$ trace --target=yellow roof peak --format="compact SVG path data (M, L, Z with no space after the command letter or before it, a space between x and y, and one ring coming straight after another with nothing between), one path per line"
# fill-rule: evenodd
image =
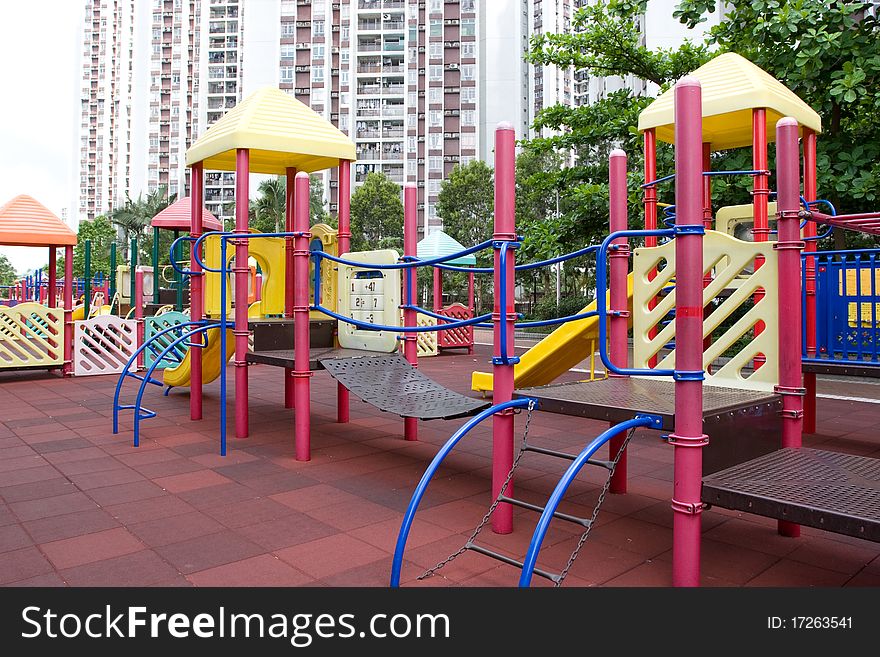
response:
M257 90L235 106L210 127L187 151L186 160L188 167L202 161L205 169L234 171L235 167L235 153L237 149L250 149L250 172L283 175L289 166L309 173L337 166L340 160L356 160L355 146L351 139L306 105L276 87L266 86Z
M803 127L821 133L821 117L793 92L765 71L737 53L730 52L719 55L689 74L700 80L702 86L704 142L710 142L714 151L752 145L752 109L766 108L767 141L774 142L776 121L784 116L792 116ZM674 87L662 94L639 115L638 128L641 133L652 128L656 130L657 139L674 144Z

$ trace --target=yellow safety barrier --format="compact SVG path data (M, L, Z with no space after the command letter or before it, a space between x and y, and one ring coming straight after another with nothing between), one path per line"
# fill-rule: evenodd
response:
M705 370L745 335L751 336L756 323L764 322L763 332L749 341L740 351L706 377L706 382L712 385L754 390L772 391L779 378L778 347L778 277L777 254L771 242L745 242L715 231L707 231L703 240L703 261L704 275L714 270L714 277L703 291L703 308L709 307L726 289L731 293L719 303L703 322L703 337L713 336L713 342L703 353L703 366ZM647 368L649 360L657 354L659 360L657 367L661 369L674 368L675 352L661 353L675 337L674 321L662 326L662 322L675 308L675 287L662 294L676 274L674 241L657 247L636 249L634 253L633 338L635 368ZM712 335L714 331L760 289L766 295L720 336ZM766 358L765 365L753 372L745 372L758 354ZM756 256L764 256L765 262L757 272L749 273ZM656 267L661 267L653 281L649 280L649 272ZM659 298L654 309L648 309L650 299ZM657 335L649 339L649 330L656 327Z
M64 364L64 342L65 336L64 311L60 308L51 308L35 302L26 302L12 307L0 306L0 351L0 369L30 367L49 367Z

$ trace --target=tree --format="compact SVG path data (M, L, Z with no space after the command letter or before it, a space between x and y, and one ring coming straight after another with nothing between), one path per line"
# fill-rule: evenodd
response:
M253 229L263 232L283 232L285 228L286 196L286 177L280 176L262 181L258 188L259 196L250 202L249 217L249 226ZM319 223L332 223L333 219L325 209L323 180L320 174L311 174L310 179L310 226Z
M0 254L0 285L7 286L14 284L18 278L16 270L6 255Z
M81 277L85 275L85 245L87 241L91 240L91 268L92 276L99 272L103 273L105 277L111 275L110 266L110 245L115 241L117 234L115 229L106 215L97 215L93 220L80 222L77 235L77 244L74 248L73 257L73 272L75 277Z
M392 248L402 251L403 237L403 205L401 199L401 187L379 172L370 172L363 183L351 196L351 217L352 247L354 251L371 249Z
M170 205L176 200L177 194L167 195L167 189L164 185L147 194L146 198L139 194L137 200L132 200L126 192L126 202L121 206L113 209L109 215L110 222L123 230L123 257L128 258L128 250L131 238L140 238L145 231L153 217Z
M492 238L493 230L494 192L494 174L493 169L480 160L474 160L466 165L456 165L448 177L443 180L437 199L437 214L442 219L445 232L468 248ZM490 251L483 251L477 254L478 264L488 266L491 262L492 256Z

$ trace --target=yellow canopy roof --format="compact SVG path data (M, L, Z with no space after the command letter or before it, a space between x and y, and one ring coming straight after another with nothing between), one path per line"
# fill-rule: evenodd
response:
M250 149L250 172L282 175L289 166L309 173L337 166L340 160L356 160L355 145L346 135L303 103L274 87L263 87L235 106L205 132L186 152L187 166L202 161L205 169L235 171L235 149Z
M736 53L725 53L711 60L690 74L700 80L702 88L703 126L703 141L711 143L713 151L752 145L752 109L766 108L768 142L775 141L775 123L785 115L796 119L802 127L810 128L817 133L821 132L821 117L794 93L762 69ZM638 129L641 133L655 127L658 140L674 144L674 87L661 95L639 115Z

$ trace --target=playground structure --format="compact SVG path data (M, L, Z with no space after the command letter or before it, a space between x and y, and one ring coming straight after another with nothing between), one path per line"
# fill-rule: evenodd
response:
M134 410L135 444L139 422L155 414L141 404L155 371L173 352L187 362L191 419L202 419L201 386L216 375L220 380L220 452L226 453L226 359L235 356L235 436L248 435L247 364L260 363L284 368L285 405L295 407L294 439L296 459L310 459L310 376L322 368L339 381L337 420L348 420L348 389L376 407L403 416L405 437L416 439L418 419L471 417L440 451L421 480L402 524L391 580L397 586L407 535L422 496L441 462L475 425L493 418L492 506L464 548L522 568L521 585L528 585L534 573L560 584L589 533L606 493L626 492L626 444L636 427L665 431L675 454L673 584L691 587L699 583L700 515L708 503L779 517L781 533L796 536L799 522L876 540L880 520L851 505L842 513L834 475L815 484L819 492L793 500L772 469L789 467L808 473L812 463L827 469L874 467L872 463L800 448L803 419L800 346L789 336L801 334L801 223L840 221L812 210L818 201L801 201L798 138L802 134L806 153L820 126L794 95L763 96L748 92L743 99L716 104L709 75L706 103L702 105L700 70L657 101L658 121L646 121L645 230L626 230L626 156L617 150L611 157L610 235L600 244L545 262L515 265L516 236L513 211L514 133L506 124L496 133L496 231L492 241L434 258L419 258L416 243L416 188L404 188L405 234L403 258L390 251L349 253L348 203L352 143L279 92L262 90L225 116L187 154L194 171L191 233L174 244L190 243L190 268L179 273L190 280L191 314L152 332L129 357L118 385L113 428L122 409ZM513 351L513 328L527 326L514 312L514 272L589 255L596 256L597 300L576 315L547 322L564 324L535 350L517 358ZM428 379L415 368L417 333L441 333L476 326L494 328L493 376L473 381L493 393L492 403L459 395ZM494 276L494 310L484 316L456 319L415 305L415 269L420 266ZM613 425L576 454L563 454L526 442L514 450L514 411L548 411L606 420ZM754 242L731 237L742 215L723 232L711 231L711 175L750 175L756 180L752 212ZM252 233L247 230L247 172L285 173L288 184L288 216L283 233ZM203 169L237 170L236 231L202 235L201 202ZM532 451L572 461L543 508L514 498L515 471L524 453ZM308 172L339 165L340 195L338 243L308 222ZM488 521L498 534L512 531L514 505L541 513L527 554L521 561L474 542ZM583 537L565 568L555 574L536 565L543 538L553 518L582 525ZM572 479L588 464L609 473L591 518L561 514L556 509ZM666 229L657 227L657 180L653 154L657 138L673 140L676 148L675 201ZM709 172L706 151L758 143L753 171ZM875 304L858 294L865 286L875 287L873 272L865 278L859 265L833 282L852 280L856 298L847 302L848 321L857 325L877 316ZM777 240L769 242L769 173L766 163L767 123L777 122ZM596 381L545 385L597 350L610 377ZM249 256L266 261L264 295L256 311ZM485 248L494 250L492 268L464 268L455 261ZM134 404L119 404L120 385L132 376L141 382ZM290 137L292 124L307 125L319 138ZM746 334L753 337L724 363L716 362ZM722 322L753 299L742 318L722 330ZM141 376L131 366L150 353L154 361ZM628 367L627 330L634 334L634 365ZM255 129L259 123L279 128L282 139ZM136 271L134 299L142 296L143 274ZM630 252L628 239L645 239L645 246ZM439 322L435 327L419 326L419 314ZM752 130L712 132L733 123ZM594 456L607 442L609 458ZM249 331L254 330L254 349L246 347ZM397 355L399 335L403 334L403 356Z

